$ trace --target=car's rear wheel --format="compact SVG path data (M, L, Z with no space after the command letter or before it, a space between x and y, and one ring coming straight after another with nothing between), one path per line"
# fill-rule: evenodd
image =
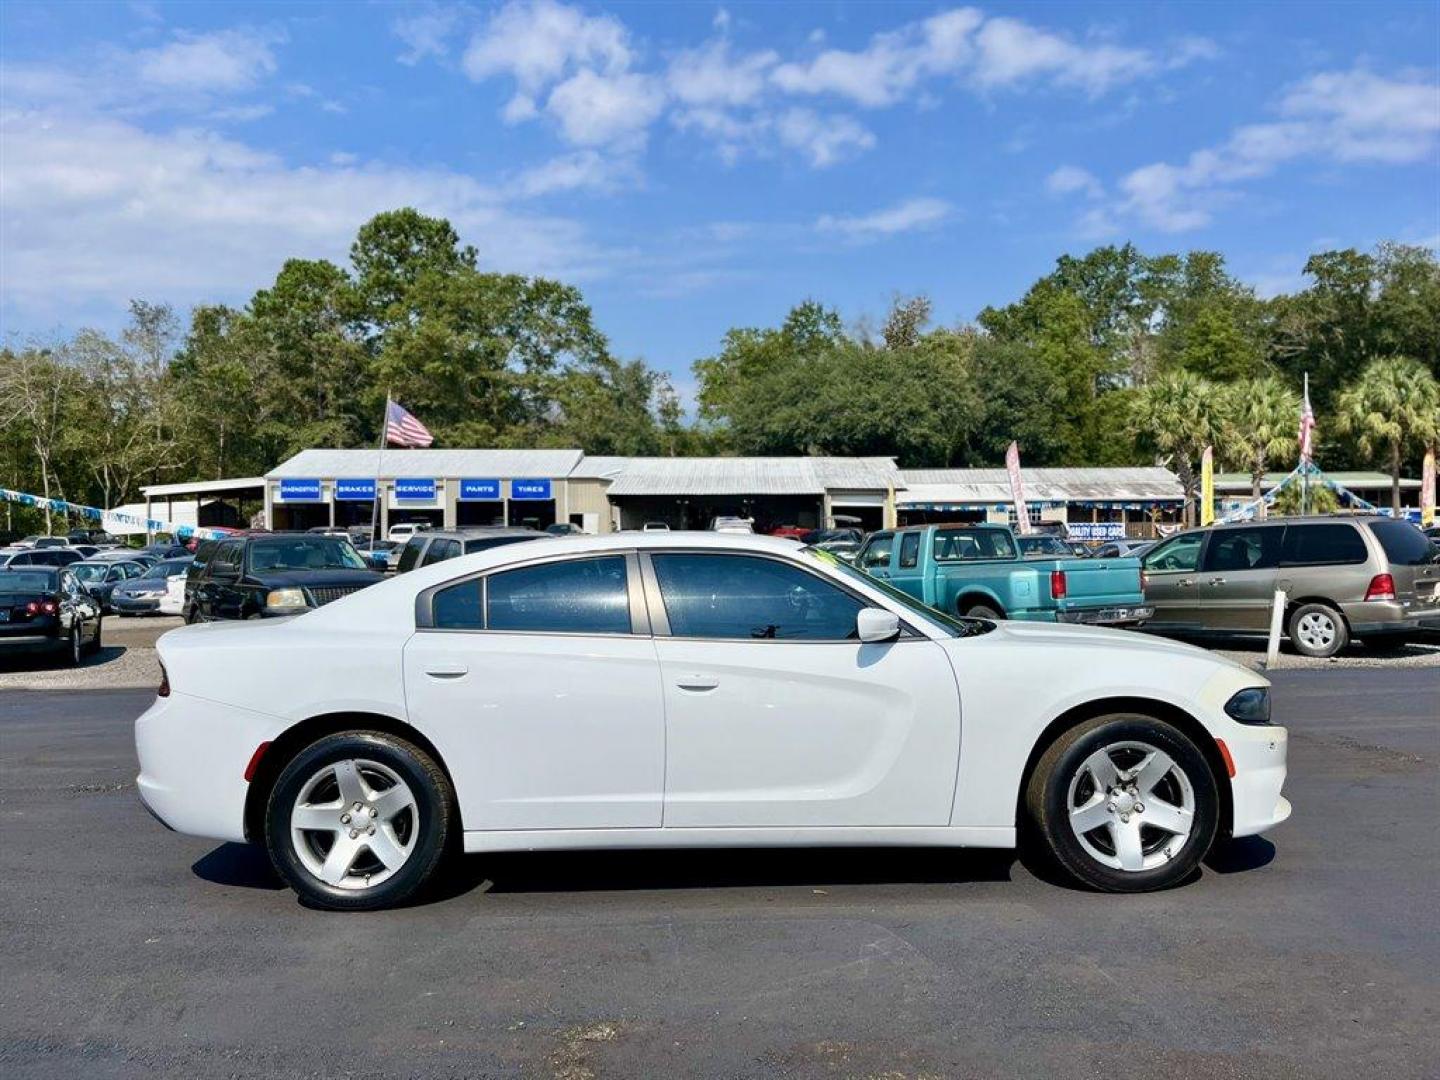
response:
M98 654L102 647L102 639L103 617L97 617L93 636L88 648L92 654Z
M967 617L994 620L1000 620L1004 618L1003 614L994 607L986 603L976 602L962 605L961 614Z
M1334 609L1323 603L1309 603L1298 606L1292 613L1289 622L1289 637L1296 651L1306 656L1318 658L1327 658L1339 654L1348 644L1348 629L1342 616Z
M453 817L453 794L445 774L428 754L406 741L386 734L356 731L327 736L299 752L284 768L271 791L266 810L266 840L275 868L305 901L317 907L339 910L372 910L394 906L412 898L433 879L447 849Z
M1026 788L1026 808L1033 834L1060 868L1077 882L1106 892L1143 892L1169 887L1187 879L1208 851L1217 831L1219 804L1215 778L1202 753L1184 733L1161 720L1138 714L1117 714L1093 718L1062 734L1041 756Z

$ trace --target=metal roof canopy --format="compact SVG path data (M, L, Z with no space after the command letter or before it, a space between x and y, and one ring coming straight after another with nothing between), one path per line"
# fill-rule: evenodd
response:
M1343 471L1335 472L1323 471L1324 476L1346 488L1368 490L1390 490L1393 480L1388 473L1377 471ZM1215 484L1217 491L1249 493L1252 489L1252 482L1249 473L1216 473ZM1262 479L1262 491L1269 490L1291 474L1287 472L1267 472ZM1402 477L1399 484L1402 490L1418 490L1421 486L1421 480Z
M734 458L623 458L604 463L616 476L606 494L617 497L642 496L824 495L828 490L884 490L904 483L890 458L738 457Z
M483 477L488 478L566 478L580 462L583 453L578 449L408 449L386 448L383 452L376 448L360 449L305 449L266 474L266 479L315 478L384 479L418 476L441 478Z
M1162 467L1021 468L1021 477L1026 500L1038 503L1183 502L1183 492L1177 475ZM1003 468L901 470L906 490L896 496L897 506L907 507L919 504L1010 504L1012 500L1008 471Z
M248 477L231 479L162 484L142 485L139 490L148 499L154 500L182 496L195 496L207 494L240 494L253 491L258 497L263 491L265 484L265 477Z

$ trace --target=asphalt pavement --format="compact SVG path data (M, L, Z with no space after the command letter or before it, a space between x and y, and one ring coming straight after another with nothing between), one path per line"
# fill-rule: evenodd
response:
M897 851L544 853L468 858L451 874L441 899L405 910L356 916L311 912L277 883L261 851L171 835L144 813L135 795L131 722L151 692L0 693L0 1072L9 1080L37 1077L821 1077L1433 1077L1440 1074L1440 815L1440 670L1332 670L1275 672L1277 719L1291 726L1291 820L1266 839L1244 840L1217 854L1189 885L1162 894L1117 898L1048 884L1005 852Z

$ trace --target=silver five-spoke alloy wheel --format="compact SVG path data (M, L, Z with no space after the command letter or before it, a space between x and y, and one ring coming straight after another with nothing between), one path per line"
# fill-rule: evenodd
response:
M331 887L356 890L380 885L403 867L415 848L419 831L417 803L414 793L397 772L385 765L369 759L348 759L326 764L305 781L290 811L291 838L296 854L308 873Z
M1082 847L1095 860L1113 869L1134 873L1165 865L1181 851L1190 835L1195 817L1195 793L1189 777L1169 754L1143 741L1114 742L1092 753L1077 770L1069 785L1067 803L1070 826Z
M1312 611L1303 615L1296 623L1296 634L1304 645L1317 651L1327 650L1335 640L1337 631L1335 623L1332 617L1320 611Z

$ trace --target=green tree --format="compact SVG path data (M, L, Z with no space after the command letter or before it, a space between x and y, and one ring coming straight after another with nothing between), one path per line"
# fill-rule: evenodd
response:
M1404 357L1387 357L1373 360L1366 365L1359 378L1340 393L1335 407L1338 431L1354 438L1362 454L1371 459L1382 458L1392 478L1392 509L1398 514L1400 507L1400 480L1405 453L1412 449L1435 448L1440 442L1440 383L1420 362Z
M1219 407L1218 431L1220 456L1228 463L1246 471L1250 475L1252 499L1261 497L1263 479L1272 462L1284 455L1297 451L1300 397L1277 377L1266 377L1238 382L1224 388Z
M1167 457L1181 481L1186 500L1184 513L1187 524L1194 522L1193 509L1197 485L1197 470L1204 449L1216 442L1220 409L1219 396L1214 386L1204 379L1185 370L1176 370L1161 376L1140 390L1135 400L1132 424L1140 442Z

